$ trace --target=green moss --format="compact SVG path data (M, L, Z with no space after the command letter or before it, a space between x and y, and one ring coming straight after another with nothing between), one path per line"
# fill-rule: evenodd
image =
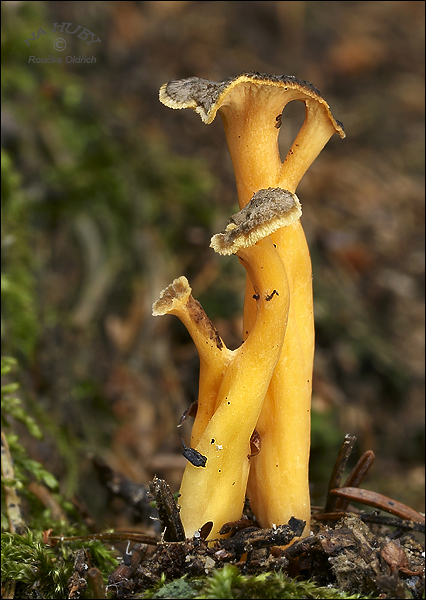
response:
M13 579L17 584L15 598L40 598L40 594L47 599L68 598L68 583L73 571L76 550L83 547L89 550L92 561L102 572L106 581L107 575L119 564L111 552L99 541L63 543L51 548L42 542L42 531L28 530L25 535L2 533L1 538L2 547L1 554L1 564L2 582ZM74 533L73 528L68 527L67 535ZM91 597L89 593L83 597Z
M68 579L71 575L73 565L63 560L59 561L55 553L39 541L36 534L29 530L27 535L22 535L7 533L1 535L2 550L1 554L2 558L1 565L2 581L10 579L20 583L22 588L27 590L29 598L33 597L31 588L37 589L45 598L56 598L67 597L66 592Z
M5 434L11 455L13 458L13 464L15 477L13 481L8 480L7 485L15 488L24 492L28 495L30 493L26 490L26 486L30 480L35 480L43 483L52 490L58 489L58 483L55 477L39 462L30 458L25 449L18 441L18 435L12 431L7 432L14 420L18 421L24 424L30 435L38 439L42 439L42 433L35 419L31 416L23 405L22 400L14 394L19 388L19 384L15 382L9 382L2 385L1 390L2 426L7 430ZM1 371L2 377L9 376L16 365L16 361L12 358L2 357L1 362Z
M1 536L1 561L2 583L12 581L15 585L15 598L37 598L41 596L47 599L68 597L68 580L72 573L76 550L82 547L89 549L93 563L101 570L106 580L108 575L118 564L114 553L98 541L79 541L59 543L53 549L43 543L43 532L49 529L53 529L53 535L60 536L82 535L87 534L87 528L81 523L71 523L77 516L71 505L58 492L58 481L41 463L30 458L12 428L17 420L24 425L30 434L37 438L42 437L42 432L38 424L28 413L20 398L16 396L19 386L16 382L8 381L1 388L2 406L2 425L7 432L6 437L13 463L14 475L13 479L2 479L1 521L3 530L8 529L9 523L3 486L13 487L25 503L25 517L28 527L25 534L21 534L4 531ZM66 518L61 521L53 521L50 509L46 509L28 488L28 483L35 480L40 482L50 489L54 500L60 505ZM16 365L16 360L9 358L1 358L1 376L10 378Z
M237 567L232 565L227 565L221 569L216 570L210 575L204 579L195 578L191 579L183 578L166 583L164 578L153 588L138 598L169 598L232 599L248 598L257 599L288 599L292 598L311 599L355 599L365 597L357 594L353 595L347 595L334 588L321 587L312 582L306 581L297 581L290 578L281 572L269 572L254 576L242 575Z
M2 260L1 287L2 312L1 327L3 351L15 356L22 357L28 360L31 356L35 346L39 330L39 324L35 308L35 283L32 256L30 245L31 234L29 228L28 211L28 199L21 189L21 179L14 167L10 156L2 149L1 156L1 182L2 204L1 216Z
M360 595L348 596L332 588L320 587L311 582L299 582L289 578L281 572L277 573L273 572L254 576L243 576L236 567L227 564L224 568L213 573L200 597L209 599L236 598L325 598L360 598Z

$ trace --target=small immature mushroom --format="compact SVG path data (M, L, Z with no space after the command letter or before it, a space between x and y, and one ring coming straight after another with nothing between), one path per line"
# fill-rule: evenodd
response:
M174 109L191 108L197 112L205 124L212 123L218 111L222 118L235 175L240 208L244 207L259 190L269 188L282 188L293 194L304 174L333 134L337 133L344 139L343 126L333 118L328 105L319 92L310 84L290 76L273 76L252 72L218 82L193 77L167 83L160 89L160 101ZM314 343L314 329L311 261L300 219L294 223L271 234L271 239L286 268L291 298L285 339L256 428L262 440L262 451L252 459L248 488L251 506L262 527L285 523L292 516L306 521L305 535L309 533L310 511L308 472L310 441L310 412ZM278 138L282 112L287 103L297 99L305 104L305 120L284 161L280 157ZM247 277L244 313L244 335L249 336L255 322L256 308L253 302L254 288L252 279Z
M167 314L174 314L180 319L187 329L195 344L199 355L200 363L199 391L197 412L192 431L191 444L195 447L214 413L217 394L227 365L233 356L233 352L227 349L214 326L205 313L199 302L192 297L191 290L187 279L183 276L175 280L161 293L159 299L153 304L152 313L155 317Z
M211 242L211 246L217 253L225 255L236 254L240 248L249 247L260 239L294 223L301 217L302 212L300 202L296 195L284 189L278 188L261 189L253 196L247 205L229 219L228 224L224 232L214 235Z
M256 314L254 326L244 343L236 351L228 351L228 358L219 388L212 388L212 396L216 394L213 414L199 439L192 437L191 448L207 459L203 467L188 463L183 476L180 492L181 517L186 534L190 536L208 522L214 523L208 538L218 537L222 524L240 519L244 503L250 464L250 444L277 361L280 355L286 329L290 298L286 272L281 259L270 237L270 230L287 226L300 214L297 198L283 189L272 190L261 190L252 200L245 211L233 216L231 224L238 222L239 234L233 236L229 229L212 237L212 246L223 254L237 254L253 284L256 298ZM180 307L184 302L175 281L154 306L154 314L160 314L158 303L162 306L164 297L173 308L164 312L174 312L181 318L185 313ZM187 320L190 333L194 326L193 320Z

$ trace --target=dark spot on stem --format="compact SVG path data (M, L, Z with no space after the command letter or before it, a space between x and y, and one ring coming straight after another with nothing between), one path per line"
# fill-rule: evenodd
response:
M199 467L206 467L207 458L200 453L194 449L187 446L181 437L181 443L184 449L182 453L185 458L194 466Z
M205 540L211 531L213 526L213 522L211 521L207 521L199 530L201 539Z
M273 297L275 295L279 295L278 291L274 289L271 294L266 296L266 301L270 301Z
M250 439L250 454L248 455L248 459L250 459L255 456L260 452L261 448L261 438L259 434L255 428Z

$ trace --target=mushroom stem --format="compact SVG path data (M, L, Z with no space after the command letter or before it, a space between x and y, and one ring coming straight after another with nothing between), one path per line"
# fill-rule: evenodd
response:
M282 348L287 323L286 316L289 304L289 292L285 268L270 238L264 238L252 247L240 249L237 254L252 280L256 297L256 316L253 328L247 339L235 352L233 359L228 366L218 393L215 411L201 438L194 449L207 458L206 466L201 468L188 464L185 470L180 490L181 517L187 535L191 535L209 521L214 523L209 538L218 537L220 528L224 523L240 518L244 503L249 469L250 439L256 425L272 375ZM284 318L276 317L284 314Z
M272 112L259 110L259 105L256 96L260 96L261 92L249 88L246 92L243 105L238 107L238 118L236 117L234 103L221 107L220 112L224 126L228 146L234 171L240 208L243 208L259 189L271 187L279 187L282 164L280 157L278 143L278 131L274 125L272 117ZM282 98L276 108L277 114L281 114L282 110ZM237 92L233 91L231 99Z
M343 139L345 136L343 129L331 116L327 104L319 102L314 98L305 99L305 120L284 161L281 172L280 185L294 193L300 181L310 166L314 161L333 134L338 132Z
M310 522L309 466L312 380L314 348L314 326L311 260L302 226L300 220L278 231L271 236L286 267L289 280L291 301L286 336L281 354L256 428L262 440L262 451L253 458L248 484L248 494L253 512L263 527L270 527L272 523L283 524L292 516L306 521L305 535L309 534ZM284 96L280 96L273 87L253 83L243 89L235 87L224 101L220 109L235 175L240 208L244 207L257 190L268 187L280 187L294 192L301 178L337 128L326 103L297 89L285 91ZM305 120L283 163L280 158L276 118L290 100L302 100L305 104ZM254 320L251 298L253 287L248 278L246 288L244 314L244 333L248 336Z
M211 418L214 412L217 395L226 367L234 353L226 347L213 324L207 316L199 302L192 297L191 290L187 279L183 276L175 280L161 293L159 299L153 304L153 315L158 316L166 314L172 314L178 317L186 327L196 346L200 361L199 389L197 413L193 425L191 439L191 445L195 446L198 442Z
M281 353L274 372L256 428L261 438L261 450L252 460L247 492L252 510L262 527L287 523L292 516L306 521L304 535L309 535L310 519L310 500L308 471L310 448L312 374L314 349L314 332L310 260L303 229L295 223L276 232L271 237L286 267L290 291L290 304L286 334ZM245 300L249 303L249 293Z
M262 188L273 187L281 187L294 193L304 174L333 134L337 132L344 138L343 128L331 115L328 105L315 89L298 81L278 82L271 80L250 78L246 76L240 76L235 84L230 86L226 96L221 99L218 109L223 121L228 146L234 170L240 207L244 207L255 192ZM305 105L305 120L284 161L281 161L278 141L279 131L277 120L288 103L295 100L302 101Z

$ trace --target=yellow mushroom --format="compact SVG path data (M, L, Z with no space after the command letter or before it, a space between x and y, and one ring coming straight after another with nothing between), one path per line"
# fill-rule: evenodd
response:
M203 387L200 374L200 392L194 426L197 433L191 437L191 448L201 460L194 464L189 462L185 470L180 490L181 518L187 535L191 536L207 522L212 522L211 538L218 537L222 524L240 518L245 500L250 464L250 441L260 414L266 393L284 341L290 299L287 278L283 263L270 237L272 231L288 226L300 217L301 211L297 197L286 190L271 189L259 191L244 209L232 217L226 230L212 237L212 247L221 254L237 254L252 282L254 291L252 302L256 308L255 323L245 342L235 352L225 349L222 341L218 350L217 333L212 334L212 325L203 317L200 321L190 314L191 299L189 286L185 278L181 277L163 291L152 309L154 315L171 313L181 318L196 343L204 369L214 375L209 381L215 382L208 391ZM204 417L207 413L212 416L206 426ZM218 358L218 352L224 352L225 360ZM196 422L202 418L202 427ZM198 304L197 315L202 310Z
M186 327L196 346L199 356L200 363L199 386L197 413L192 430L191 443L195 447L213 415L218 391L227 365L232 358L233 354L225 345L213 324L205 313L200 303L192 297L191 290L187 279L183 276L175 280L161 293L159 299L153 304L152 315L157 316L168 314L176 315Z
M221 83L195 77L171 81L161 87L159 98L162 103L173 109L191 108L197 112L204 123L209 124L213 121L218 111L223 121L236 179L240 208L245 205L258 190L270 187L280 187L294 192L304 174L332 135L336 132L345 137L343 126L333 118L327 103L313 86L292 76L273 76L253 72L231 77ZM289 102L294 100L302 101L305 105L305 120L283 163L279 155L278 139L282 111Z
M332 135L337 132L341 137L345 137L343 126L333 118L328 105L319 92L310 84L290 76L271 76L258 73L245 73L220 83L195 77L168 82L160 89L160 100L167 106L177 109L190 108L195 110L206 124L212 123L218 111L221 116L234 169L240 208L244 207L257 191L268 188L281 188L294 193L303 175ZM261 439L261 450L252 460L248 491L252 509L263 528L285 523L293 516L306 521L305 535L309 532L310 508L308 473L310 442L310 413L314 344L314 327L312 289L312 272L309 252L300 220L271 234L271 239L286 269L290 293L290 302L286 335L256 427ZM284 161L280 158L278 138L282 112L287 103L294 100L302 101L305 105L305 120ZM250 275L247 280L244 310L244 337L248 337L255 324L255 309L253 305L253 282Z

